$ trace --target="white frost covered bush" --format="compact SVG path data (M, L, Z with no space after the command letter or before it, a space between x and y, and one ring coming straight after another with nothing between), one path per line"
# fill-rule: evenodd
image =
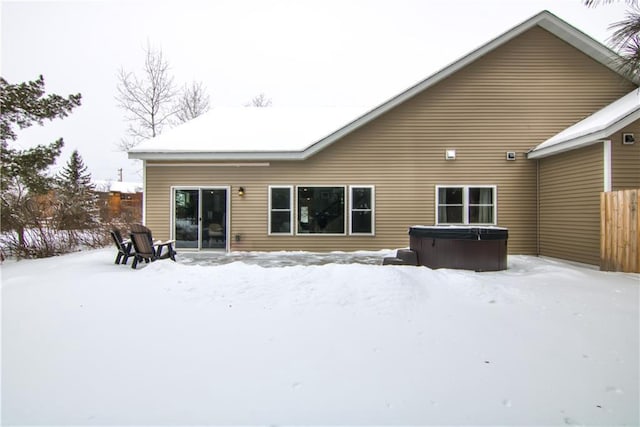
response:
M108 238L108 230L104 227L97 227L93 229L83 230L58 230L48 227L41 227L39 228L27 228L23 230L24 243L21 244L18 233L14 231L8 231L0 233L0 247L6 256L13 256L19 258L40 258L60 255L88 248L96 248L105 246L109 242Z

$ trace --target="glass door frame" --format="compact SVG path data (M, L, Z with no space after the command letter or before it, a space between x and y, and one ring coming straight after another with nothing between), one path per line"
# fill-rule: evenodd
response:
M228 252L230 249L230 233L231 191L231 186L212 185L210 186L171 186L170 193L170 239L175 240L176 200L175 201L176 190L198 190L198 243L197 248L177 248L186 251L199 251L204 250L211 251L222 250L218 249L202 248L202 193L206 190L226 190L225 207L225 246L224 251Z

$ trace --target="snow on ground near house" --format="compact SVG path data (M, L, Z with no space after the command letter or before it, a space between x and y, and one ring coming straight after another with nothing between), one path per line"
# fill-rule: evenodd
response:
M201 256L182 255L182 262L159 261L136 271L113 264L114 251L105 249L34 261L5 262L2 268L2 424L112 425L203 424L562 424L637 425L639 421L639 275L595 271L555 261L523 256L511 256L508 271L488 273L395 266L334 263L308 266L264 267L239 261L207 266Z

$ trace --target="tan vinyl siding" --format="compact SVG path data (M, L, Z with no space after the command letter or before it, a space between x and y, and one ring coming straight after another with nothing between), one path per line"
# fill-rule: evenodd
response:
M595 265L599 264L600 248L600 194L604 188L604 151L602 142L593 145L546 158L540 159L540 254Z
M146 222L161 238L169 235L169 198L171 185L232 185L232 235L241 234L240 242L232 242L232 250L313 250L318 251L393 248L408 246L407 228L416 224L435 224L435 185L497 185L497 225L509 228L509 253L536 254L537 248L536 161L526 160L526 152L549 137L628 92L632 86L617 75L542 29L536 27L346 136L305 161L271 161L269 167L147 167ZM270 185L374 185L376 198L376 236L267 236L267 190ZM458 157L453 161L444 160L445 149L455 149ZM517 161L506 161L505 151L517 151ZM246 195L242 200L236 195L238 186L245 187Z
M629 126L611 136L612 146L612 190L615 191L627 189L636 189L640 188L640 121L637 121ZM636 143L632 145L622 145L622 133L632 133L635 135Z

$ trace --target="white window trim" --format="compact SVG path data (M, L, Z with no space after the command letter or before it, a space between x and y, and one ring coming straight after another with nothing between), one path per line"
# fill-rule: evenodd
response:
M299 199L298 195L299 191L299 188L309 187L310 188L342 188L344 192L344 197L347 197L347 185L320 184L315 184L311 185L295 185L295 232L296 236L311 236L316 237L329 236L327 237L336 236L347 236L347 223L343 223L345 232L341 233L300 233L298 230L298 217L299 205L298 207ZM343 216L345 222L346 221L348 216L347 210L348 208L348 204L345 199Z
M349 235L360 236L375 236L375 185L349 185L349 207L348 211L349 215L348 222L349 220ZM352 227L353 223L352 218L354 210L353 205L353 189L359 189L364 188L371 189L371 206L369 210L371 211L371 232L369 233L353 232ZM358 209L358 211L364 211L366 210Z
M295 205L294 198L294 187L291 185L268 185L268 235L279 236L290 236L294 234L294 229L297 224L298 223L294 223L294 209ZM272 202L272 189L288 189L290 193L289 219L290 225L290 231L285 233L286 232L272 232L271 227ZM278 209L278 211L282 212L282 209Z
M468 185L452 184L450 185L436 185L435 194L435 225L463 225L465 226L474 225L482 226L485 225L497 225L498 217L497 192L497 185ZM476 223L470 224L468 212L469 212L469 188L493 188L492 196L493 194L493 217L494 221L491 223ZM463 188L463 223L439 223L439 188Z

